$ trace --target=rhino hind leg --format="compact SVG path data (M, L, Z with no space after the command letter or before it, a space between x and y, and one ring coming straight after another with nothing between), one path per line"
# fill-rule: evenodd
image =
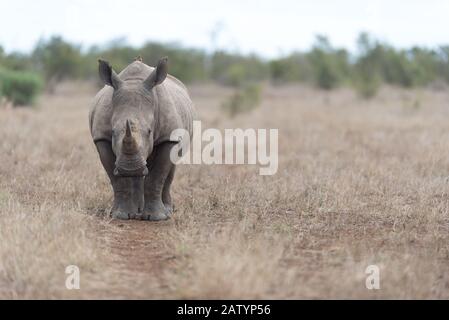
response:
M149 173L145 180L145 204L142 219L146 220L155 221L165 220L169 218L171 214L170 209L163 203L163 194L167 195L167 191L170 187L171 181L173 179L172 174L174 174L173 168L174 166L170 159L170 151L174 143L167 142L160 145L154 149L150 160L148 161ZM168 188L164 194L166 183L169 183Z
M97 141L96 145L100 158L100 160L110 180L114 194L114 200L111 212L112 217L116 219L123 219L125 220L133 218L140 212L143 205L143 178L123 178L114 176L113 172L115 165L115 156L112 150L111 142L105 141Z

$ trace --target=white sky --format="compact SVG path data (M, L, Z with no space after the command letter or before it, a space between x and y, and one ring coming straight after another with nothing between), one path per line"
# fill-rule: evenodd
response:
M129 44L139 45L149 40L168 42L177 42L184 45L209 49L214 47L246 53L254 52L267 57L273 57L288 53L296 49L308 49L313 42L316 34L328 35L334 45L354 49L354 43L359 31L366 31L398 47L417 45L432 47L442 44L449 44L449 0L274 0L214 0L83 0L0 0L0 44L8 52L13 50L26 51L31 49L39 38L58 34L71 41L86 47L93 44L102 44L124 36ZM214 29L219 31L214 45L211 36Z

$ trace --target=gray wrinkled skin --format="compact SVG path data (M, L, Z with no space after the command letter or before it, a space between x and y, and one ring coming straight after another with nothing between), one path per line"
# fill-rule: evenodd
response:
M177 141L170 141L170 135L173 130L181 128L187 130L191 137L194 115L194 108L185 86L177 79L167 74L167 58L162 58L155 69L137 60L132 63L117 75L106 61L99 60L99 74L105 85L97 94L91 107L89 117L91 135L99 153L100 160L110 179L114 194L112 217L119 219L140 219L156 221L168 219L174 210L170 194L170 188L175 172L175 166L169 159L171 149Z

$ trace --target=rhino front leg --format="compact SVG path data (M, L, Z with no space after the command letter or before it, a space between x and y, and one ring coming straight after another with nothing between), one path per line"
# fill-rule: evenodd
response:
M142 218L146 220L156 221L168 219L171 213L168 208L164 205L163 198L163 194L167 195L164 191L165 185L172 177L170 179L170 174L174 166L170 159L170 151L174 144L169 142L160 145L155 148L148 162L149 173L145 180L145 204L144 211Z
M111 143L107 141L97 141L96 145L100 158L102 164L109 177L114 193L114 200L111 214L113 218L120 219L130 219L136 217L143 207L144 202L143 197L143 178L139 177L116 177L113 173L116 158L114 152L113 154Z
M113 208L111 213L113 218L126 220L135 218L142 212L144 205L144 197L143 193L144 187L144 177L118 177L113 184L114 194L114 203Z
M170 191L175 172L175 165L172 165L172 167L166 179L162 192L162 201L164 205L167 210L167 214L170 218L174 210L174 207L172 202L171 193Z

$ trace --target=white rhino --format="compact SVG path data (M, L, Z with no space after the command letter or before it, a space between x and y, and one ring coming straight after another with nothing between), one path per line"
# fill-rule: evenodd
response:
M112 218L129 219L135 218L156 221L168 219L173 211L173 206L170 194L170 188L175 172L175 166L170 159L170 149L179 141L170 141L170 135L174 129L187 129L191 137L194 115L194 107L187 90L183 83L167 73L167 58L162 58L155 69L137 60L130 64L118 76L112 69L109 63L99 59L99 74L105 85L97 94L89 113L90 131L100 157L101 162L110 179L114 194Z

